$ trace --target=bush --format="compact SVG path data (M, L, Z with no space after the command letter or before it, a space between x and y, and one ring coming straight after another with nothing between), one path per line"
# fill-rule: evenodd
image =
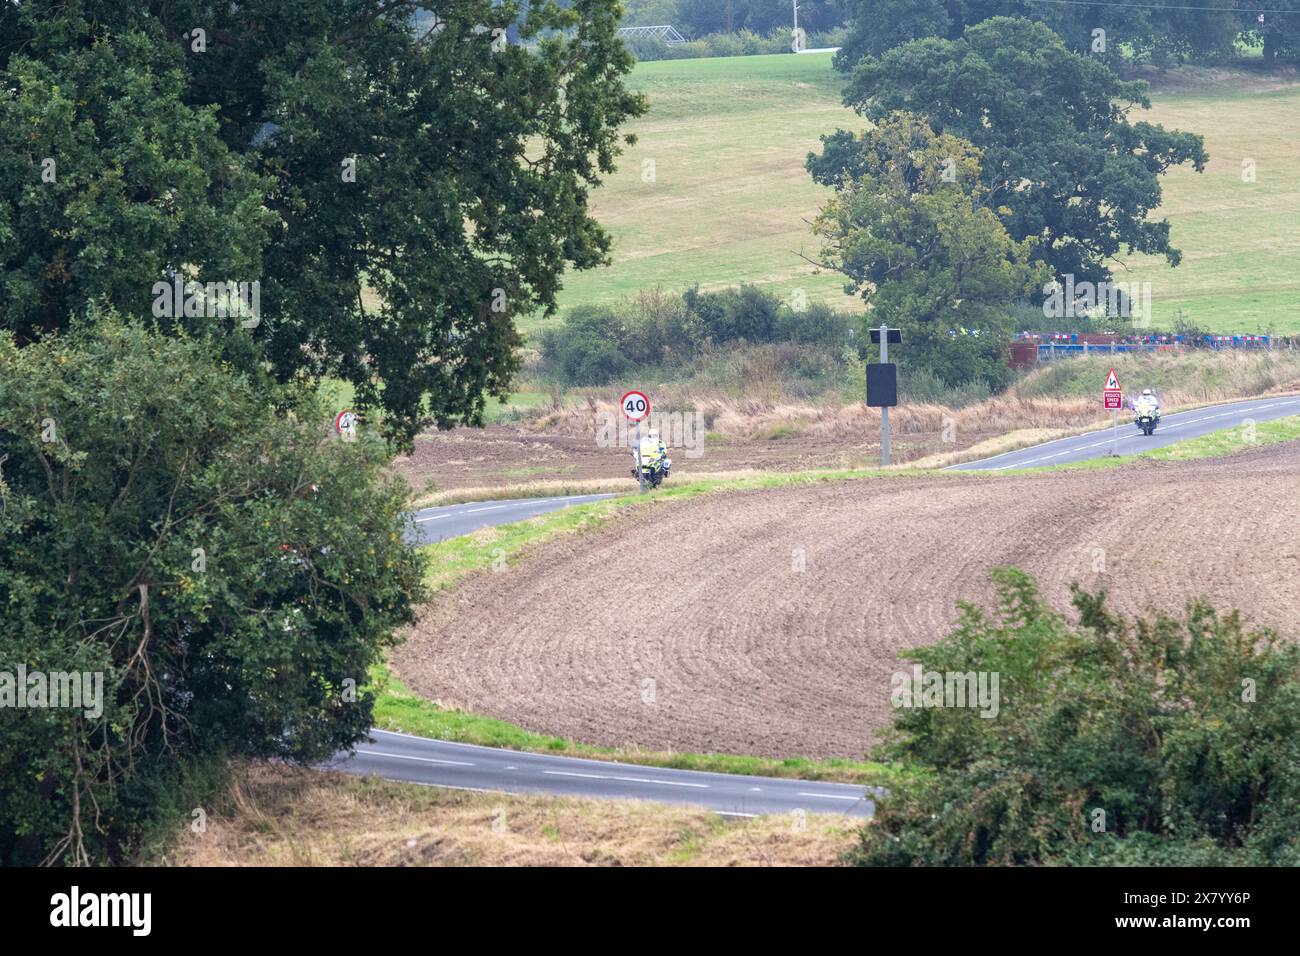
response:
M567 385L604 385L620 376L633 365L621 349L624 338L617 316L608 308L584 306L573 309L561 327L550 327L543 331L541 342L542 356L554 364Z
M695 287L676 297L656 289L642 293L613 307L579 307L572 310L561 325L544 330L541 340L542 358L568 386L606 385L636 369L684 368L710 347L732 343L816 345L837 356L848 344L856 319L821 304L811 304L797 312L775 295L748 284L736 289L702 293Z
M229 755L317 762L361 738L372 724L366 674L422 599L422 559L404 543L406 486L386 473L387 448L363 434L356 443L342 443L329 427L329 413L307 398L293 402L293 414L277 413L262 388L229 373L207 356L208 344L167 338L109 320L18 349L11 335L0 335L0 675L12 696L17 670L101 674L102 708L0 706L0 864L128 862L172 802L162 796Z
M1129 623L1108 611L1103 595L1073 590L1078 623L1071 626L1043 602L1031 577L1005 567L994 573L999 598L994 616L964 605L956 630L942 642L908 655L927 672L998 673L1000 705L991 720L961 707L898 709L892 737L877 756L909 762L923 771L881 801L875 822L864 830L856 861L869 865L1185 864L1189 865L1259 864L1300 865L1300 646L1268 632L1245 632L1238 614L1219 615L1204 602L1193 602L1181 617L1158 616Z

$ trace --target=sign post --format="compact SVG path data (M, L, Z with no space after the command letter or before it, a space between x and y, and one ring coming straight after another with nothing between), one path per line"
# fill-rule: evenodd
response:
M1115 370L1110 368L1103 391L1104 407L1112 412L1112 456L1118 456L1118 410L1123 407L1122 402L1122 391Z
M897 370L895 365L888 362L888 343L901 343L901 331L882 324L880 328L871 330L871 342L880 346L880 363L869 363L866 368L867 388L867 406L880 407L882 412L881 441L882 465L886 467L890 463L889 423L888 408L897 404Z
M640 492L645 493L645 485L640 446L640 422L650 414L650 404L648 399L641 391L627 391L620 400L620 405L624 415L630 421L636 423L635 438L635 454L636 468Z

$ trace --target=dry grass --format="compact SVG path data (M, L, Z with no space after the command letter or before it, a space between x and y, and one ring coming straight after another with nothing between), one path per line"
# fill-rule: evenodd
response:
M187 866L391 866L422 865L541 866L628 865L784 866L833 865L856 840L854 824L837 816L772 816L740 821L726 820L706 810L628 801L602 801L461 791L254 763L239 766L221 804L208 813L205 833L186 831L178 847L162 863Z
M935 434L951 428L959 436L1005 435L1022 430L1086 429L1100 423L1100 388L1107 366L1113 365L1130 389L1148 384L1159 392L1164 407L1171 410L1300 390L1300 352L1277 351L1270 353L1236 352L1106 356L1067 359L1040 367L1003 394L959 408L937 403L906 403L891 410L891 431L897 435ZM814 401L794 400L783 388L779 371L755 372L741 377L747 386L743 397L724 391L664 382L654 389L656 411L701 411L708 431L729 440L761 440L774 435L854 442L878 429L879 412L860 403L842 404L833 395ZM577 391L570 402L537 415L532 424L541 432L576 435L591 435L597 412L619 413L609 390Z
M1017 430L982 441L963 449L929 455L894 467L921 468L934 468L939 469L963 462L983 459L1077 434L1091 428L1057 429L1038 428ZM1100 427L1100 423L1094 423L1095 427Z
M425 495L414 501L413 508L425 508L471 502L611 493L616 494L635 494L639 488L630 477L535 481L499 486L481 486L457 488ZM740 469L731 471L682 473L679 481L730 480L761 476L769 473L758 469Z

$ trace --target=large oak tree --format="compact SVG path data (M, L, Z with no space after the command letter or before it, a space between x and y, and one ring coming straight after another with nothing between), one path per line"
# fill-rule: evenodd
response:
M28 0L0 6L0 324L24 343L63 327L93 299L131 315L149 315L153 284L177 271L199 281L260 281L262 322L254 329L228 329L228 358L266 358L280 381L334 375L352 382L361 406L383 409L386 430L404 444L424 425L479 421L487 394L504 395L517 366L515 316L554 309L563 271L606 262L611 240L589 215L588 193L613 167L625 140L618 128L645 106L622 82L633 61L616 35L620 7L610 0L503 2L488 0L246 0L242 2L77 0Z
M1049 265L1057 277L1072 274L1079 281L1102 282L1109 277L1109 263L1125 252L1158 255L1177 266L1182 254L1171 244L1169 221L1149 218L1163 198L1159 178L1170 167L1189 162L1200 172L1208 159L1201 136L1128 119L1134 107L1149 108L1146 83L1120 80L1102 61L1069 51L1056 34L1039 22L999 17L968 27L959 39L924 38L857 62L845 94L846 102L873 122L898 109L924 115L934 130L964 138L981 151L981 180L1013 239L1034 241L1035 256ZM852 134L842 130L823 138L824 153L810 158L809 166L816 181L835 186L846 174L859 175L869 158Z

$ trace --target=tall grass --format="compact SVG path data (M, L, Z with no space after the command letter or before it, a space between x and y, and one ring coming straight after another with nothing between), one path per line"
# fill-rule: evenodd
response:
M991 396L979 385L951 391L917 374L915 384L904 375L900 387L902 403L891 411L891 427L896 435L935 433L952 426L965 435L1031 430L1054 430L1087 427L1103 418L1099 395L1108 369L1113 365L1128 395L1150 386L1159 394L1166 409L1249 398L1274 392L1300 391L1300 350L1266 352L1198 352L1078 357L1043 365L1021 376L1005 394ZM802 346L765 346L723 350L696 363L694 374L682 382L645 382L657 410L702 411L707 430L734 439L804 436L856 442L878 427L879 413L862 404L862 366L854 359L837 362L826 356L826 367L805 376L815 363ZM597 411L617 412L618 388L573 390L564 402L532 417L534 427L577 435L591 432ZM791 367L788 354L804 355L810 366Z

